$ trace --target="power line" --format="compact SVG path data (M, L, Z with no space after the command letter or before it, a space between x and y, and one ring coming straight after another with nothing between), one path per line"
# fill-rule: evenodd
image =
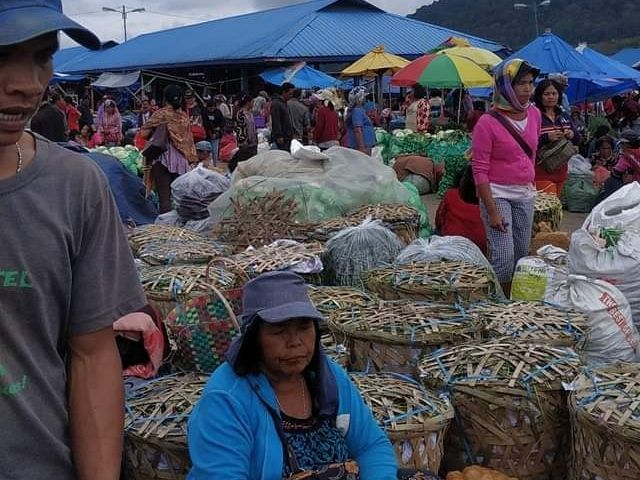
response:
M69 13L64 13L68 16L78 16L89 15L98 14L98 13L102 14L102 11L89 11L91 12L87 12Z
M181 15L167 13L150 10L145 10L149 13L163 16L179 18L194 20L211 20L210 18L206 17L197 17Z

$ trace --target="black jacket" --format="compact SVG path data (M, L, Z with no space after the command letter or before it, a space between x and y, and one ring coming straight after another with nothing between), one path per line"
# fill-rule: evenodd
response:
M291 140L293 135L292 127L288 109L286 103L280 95L274 95L272 99L271 111L272 131L272 139L274 142L279 138L283 138L285 142Z

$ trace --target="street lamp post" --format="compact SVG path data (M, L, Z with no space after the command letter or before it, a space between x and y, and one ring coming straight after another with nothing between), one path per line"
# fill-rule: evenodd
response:
M123 21L124 31L124 37L125 43L127 40L127 18L128 14L133 13L140 13L145 12L145 8L141 8L127 9L125 5L122 5L121 8L117 9L109 7L102 7L103 12L113 12L120 13L122 17Z
M530 4L526 3L514 3L513 6L516 10L532 7L534 14L536 37L539 36L538 9L540 7L547 7L551 5L551 0L544 0L538 3L537 0Z

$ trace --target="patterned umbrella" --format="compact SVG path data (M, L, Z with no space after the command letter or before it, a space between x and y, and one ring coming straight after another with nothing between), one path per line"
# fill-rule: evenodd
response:
M472 61L480 66L485 70L489 70L502 62L502 59L494 53L486 49L469 46L455 46L457 47L448 48L440 51L439 54L446 54L452 56L463 57Z
M392 85L404 87L409 87L416 83L431 88L481 87L493 87L493 78L477 64L466 58L451 55L442 52L435 54L427 54L415 60L394 75L391 81Z

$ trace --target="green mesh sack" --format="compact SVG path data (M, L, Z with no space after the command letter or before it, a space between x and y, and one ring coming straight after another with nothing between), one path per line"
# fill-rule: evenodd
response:
M469 165L469 161L464 154L457 156L450 156L445 159L445 170L438 187L438 195L441 199L448 189L458 187L456 182L460 177L462 173Z
M597 203L601 193L600 189L593 185L593 179L591 175L579 175L571 174L565 183L561 194L561 198L564 208L571 212L580 213L589 213Z
M427 238L433 235L433 230L430 223L429 214L427 209L415 186L408 182L401 182L410 193L409 199L406 204L416 209L420 214L420 223L419 238Z

